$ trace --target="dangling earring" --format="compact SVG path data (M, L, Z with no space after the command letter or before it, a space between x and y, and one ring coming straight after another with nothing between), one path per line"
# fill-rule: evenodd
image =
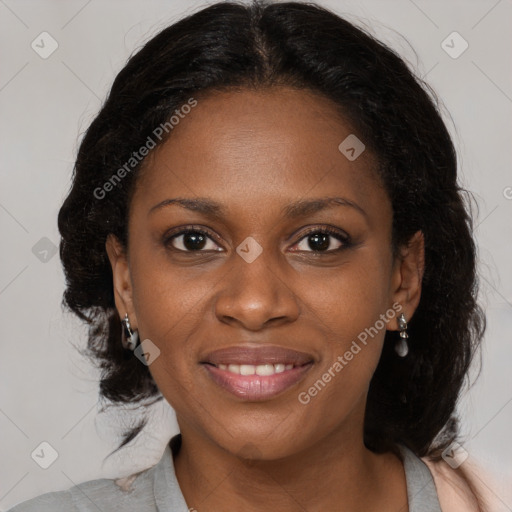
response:
M124 348L134 351L136 347L139 339L138 331L132 331L127 313L122 320L122 343Z
M407 331L407 322L403 313L398 316L398 322L400 330L400 339L396 342L395 346L395 350L399 357L403 358L407 356L409 349L407 341L408 337Z

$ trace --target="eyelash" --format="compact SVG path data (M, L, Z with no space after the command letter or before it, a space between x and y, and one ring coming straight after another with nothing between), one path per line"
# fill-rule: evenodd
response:
M294 251L297 252L305 252L320 255L337 253L351 246L352 242L349 236L344 234L333 228L327 226L322 228L316 227L310 228L305 231L300 238L294 245L298 244L305 238L312 234L324 234L329 235L341 242L343 244L338 248L333 250L321 251ZM170 235L164 236L164 245L177 252L186 253L195 253L208 252L203 250L192 251L188 250L177 249L171 245L172 240L180 236L192 233L202 235L210 239L218 245L213 235L209 232L201 228L196 228L191 226Z

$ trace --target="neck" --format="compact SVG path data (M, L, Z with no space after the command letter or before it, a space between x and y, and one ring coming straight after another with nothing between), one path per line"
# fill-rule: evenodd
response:
M330 510L358 512L397 510L407 512L407 495L404 470L400 460L392 454L376 455L364 446L362 430L341 427L302 451L277 459L260 460L248 458L242 458L227 451L196 431L180 424L182 432L182 446L174 461L178 481L188 506L197 510L211 510L217 512L240 510L247 512L270 510L277 512L287 512L297 510L319 511Z

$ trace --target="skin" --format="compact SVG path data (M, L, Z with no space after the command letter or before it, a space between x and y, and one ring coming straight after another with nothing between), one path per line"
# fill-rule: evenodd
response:
M298 401L298 394L309 389L351 346L352 341L398 301L408 321L419 303L424 265L424 241L420 231L394 260L391 251L392 207L374 171L377 161L368 149L352 162L339 152L338 144L354 131L329 100L311 92L276 87L268 89L215 92L198 97L198 104L174 130L171 137L147 157L130 206L128 250L124 249L112 235L107 239L107 250L113 271L116 305L121 317L128 313L132 327L139 330L140 340L150 339L162 352L148 368L165 398L175 409L183 440L182 449L174 460L178 481L189 507L213 511L386 511L407 510L406 480L402 464L394 454L373 454L363 443L363 418L370 380L379 361L386 329L398 330L396 316L305 406ZM214 384L200 362L209 351L235 345L258 346L262 344L281 345L313 355L314 363L301 382L272 399L261 402L244 402ZM294 201L339 196L360 206L333 206L291 218L284 217L280 210ZM315 251L304 231L311 226L320 230L328 225L350 236L353 246L331 237L327 252ZM225 211L216 216L186 209L176 204L153 208L164 200L176 198L208 198L219 203ZM165 242L165 235L192 224L213 234L200 251L186 251L183 235ZM235 251L249 235L262 246L263 253L250 264Z

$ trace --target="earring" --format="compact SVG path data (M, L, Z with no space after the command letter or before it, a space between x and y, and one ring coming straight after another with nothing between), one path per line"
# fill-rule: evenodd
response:
M136 347L139 339L138 331L132 331L127 313L122 320L122 343L124 348L134 351Z
M409 349L407 341L408 337L407 330L407 322L403 313L398 316L398 322L400 330L400 339L396 343L395 350L399 357L403 358L407 356Z

